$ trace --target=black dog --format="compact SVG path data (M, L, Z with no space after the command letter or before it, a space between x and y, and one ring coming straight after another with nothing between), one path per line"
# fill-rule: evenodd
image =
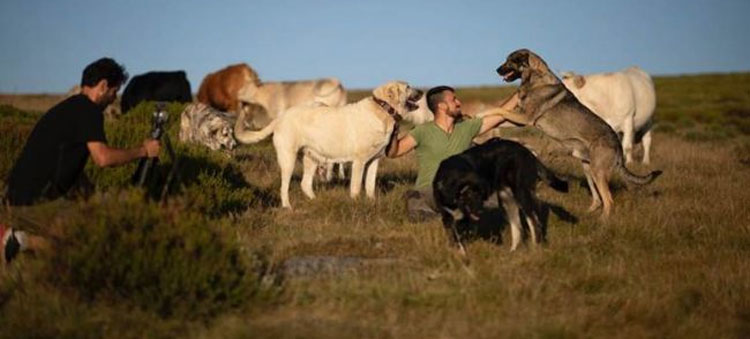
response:
M134 76L127 85L124 90L121 99L121 112L124 114L143 101L188 102L192 102L192 96L190 84L184 71L163 72L157 71Z
M547 182L552 188L561 192L568 192L568 183L559 178L542 164L538 160L528 149L516 142L494 138L481 145L471 148L460 154L455 155L441 162L433 183L434 198L439 211L442 215L443 224L462 253L465 251L456 227L457 222L463 221L467 218L474 222L478 221L485 201L495 194L507 214L511 229L512 240L511 251L515 250L521 239L521 226L520 212L524 215L527 222L532 240L536 243L544 242L544 233L539 217L539 206L535 193L535 188L539 178Z

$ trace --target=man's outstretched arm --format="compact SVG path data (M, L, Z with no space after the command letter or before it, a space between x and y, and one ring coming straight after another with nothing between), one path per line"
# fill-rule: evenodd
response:
M148 139L139 147L128 149L122 149L110 147L105 143L97 141L92 141L87 143L88 149L95 164L100 167L106 167L117 166L144 157L154 157L158 156L160 149L160 144L158 140Z
M518 92L516 92L510 96L498 107L486 110L478 114L478 115L482 116L482 125L479 132L481 134L497 126L507 120L515 124L522 125L528 124L526 116L512 111L518 106L519 101Z

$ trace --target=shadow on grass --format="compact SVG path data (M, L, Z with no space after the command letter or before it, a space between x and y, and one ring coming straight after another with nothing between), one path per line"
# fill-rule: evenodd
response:
M150 174L145 186L149 197L154 200L162 200L163 195L167 198L191 196L208 213L215 217L220 217L230 213L237 213L242 212L249 208L255 208L259 207L264 209L279 205L279 199L273 190L256 186L246 181L242 172L237 166L229 165L222 165L208 158L199 156L184 155L177 157L177 166L173 169L173 162L158 163ZM169 181L169 188L165 187Z
M465 241L469 242L478 240L482 240L499 245L502 245L502 234L509 225L506 213L503 208L496 207L486 208L480 216L480 221L476 223L464 222L458 224L457 229L459 233ZM539 215L542 226L543 233L546 238L547 228L550 213L554 214L561 220L572 225L578 223L578 218L559 205L549 203L540 201L541 206ZM522 215L523 238L528 239L528 226Z
M412 173L387 173L383 174L378 174L376 182L376 192L379 194L384 194L391 191L400 185L413 185L416 180L416 174ZM316 175L315 181L317 186L326 189L334 187L341 187L348 188L351 180L350 173L347 171L347 175L344 179L336 175L329 181L322 180L321 177ZM291 177L293 182L299 182L302 178L295 174ZM363 178L363 183L362 190L364 190L364 175Z

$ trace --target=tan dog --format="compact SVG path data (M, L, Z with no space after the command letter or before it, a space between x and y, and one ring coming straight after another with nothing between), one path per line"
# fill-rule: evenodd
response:
M260 131L245 131L241 116L235 127L235 136L240 143L255 143L274 133L273 140L281 173L281 196L282 206L290 208L288 190L298 152L302 149L304 170L301 184L303 192L311 199L315 197L312 187L314 173L319 164L325 164L333 162L352 162L350 189L350 195L355 198L360 193L364 171L367 166L365 185L366 195L373 199L379 158L383 155L397 122L406 112L414 110L418 107L416 103L422 95L421 91L411 88L406 82L392 81L380 86L373 91L373 96L341 107L332 107L319 103L292 107Z
M280 82L263 82L259 81L249 82L237 93L240 101L261 105L266 111L259 111L252 117L251 126L255 128L265 127L271 120L275 119L288 109L295 106L317 103L332 107L344 106L347 102L347 93L339 80L334 78L326 78L322 79Z
M656 170L645 176L635 176L624 165L623 151L617 135L605 121L592 112L575 97L549 69L545 62L534 53L526 49L513 51L507 58L506 62L497 69L497 73L508 83L521 77L521 84L519 88L520 108L521 113L504 111L503 116L515 123L534 126L550 137L560 142L572 152L572 156L581 160L585 174L593 199L589 211L594 211L603 205L602 218L606 219L610 214L613 202L608 183L614 170L628 182L642 185L650 182L662 173Z

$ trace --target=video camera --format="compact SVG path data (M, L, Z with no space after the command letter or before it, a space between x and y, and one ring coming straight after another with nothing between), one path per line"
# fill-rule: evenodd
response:
M165 124L168 119L168 114L165 109L165 103L161 102L156 102L156 109L152 115L152 126L150 134L151 139L160 140L165 131ZM145 157L140 160L137 169L132 178L132 183L137 186L143 186L146 180L150 168L154 166L157 158L151 158Z

